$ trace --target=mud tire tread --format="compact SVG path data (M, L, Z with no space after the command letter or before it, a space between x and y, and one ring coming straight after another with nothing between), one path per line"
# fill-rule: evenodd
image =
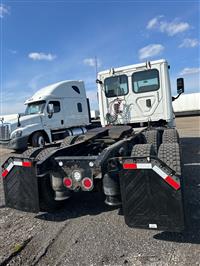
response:
M158 158L161 160L168 166L173 170L175 171L176 175L181 175L181 161L180 148L178 143L163 143L162 145L161 143L158 153Z

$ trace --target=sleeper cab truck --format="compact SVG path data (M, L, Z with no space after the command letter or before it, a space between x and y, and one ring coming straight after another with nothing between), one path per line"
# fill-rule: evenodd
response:
M0 129L0 142L7 144L9 148L16 150L25 150L29 144L34 147L43 146L47 143L52 143L57 140L63 139L68 135L84 134L86 130L86 126L90 124L89 103L87 98L83 81L63 81L58 83L50 85L37 91L33 96L25 101L26 109L24 113L20 115L12 116L7 119L3 117L1 118Z
M99 73L97 81L98 85L98 98L102 127L89 130L83 135L66 137L58 147L30 150L24 153L21 158L11 157L3 164L2 174L4 186L6 206L22 210L35 212L56 210L68 201L73 194L81 191L90 192L99 191L104 194L106 204L110 206L121 206L125 221L128 226L133 227L171 231L182 231L185 227L185 211L183 197L184 180L182 174L179 136L175 127L172 102L176 98L171 96L171 92L167 61L159 60L123 67L110 69ZM183 79L177 79L178 97L184 90L184 84ZM9 186L14 182L20 186Z

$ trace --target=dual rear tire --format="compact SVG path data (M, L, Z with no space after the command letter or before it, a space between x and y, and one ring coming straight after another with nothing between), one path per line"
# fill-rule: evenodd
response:
M179 137L178 133L176 129L165 129L161 137L161 132L158 130L150 130L142 133L145 138L145 140L146 144L140 144L134 145L133 150L132 148L131 156L136 157L143 157L156 156L162 161L176 173L176 175L181 175L181 157L179 141Z

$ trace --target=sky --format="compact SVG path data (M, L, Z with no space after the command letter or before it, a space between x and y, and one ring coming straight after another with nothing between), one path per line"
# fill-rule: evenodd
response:
M164 58L168 61L171 67L170 74L173 94L176 95L176 79L183 76L185 80L185 93L199 92L200 88L200 64L199 60L200 44L200 17L200 1L184 0L153 1L149 0L127 1L96 0L44 1L37 0L33 1L18 1L14 0L6 1L0 0L1 44L0 54L1 68L0 114L11 114L25 111L24 101L39 89L50 84L64 80L84 80L87 92L91 105L91 109L98 109L95 81L96 77L95 62L95 56L98 62L98 72L113 67L117 67Z

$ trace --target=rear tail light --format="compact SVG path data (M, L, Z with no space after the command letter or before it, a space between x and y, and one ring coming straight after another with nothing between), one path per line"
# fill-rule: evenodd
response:
M135 163L124 163L123 165L123 169L137 169L137 164Z
M63 181L64 185L68 188L71 188L72 186L72 179L70 178L64 178Z
M32 165L33 164L29 161L24 161L23 163L22 161L22 166L25 167L31 167Z
M89 190L93 187L93 181L89 178L85 177L87 178L84 178L82 181L82 185L84 189Z

